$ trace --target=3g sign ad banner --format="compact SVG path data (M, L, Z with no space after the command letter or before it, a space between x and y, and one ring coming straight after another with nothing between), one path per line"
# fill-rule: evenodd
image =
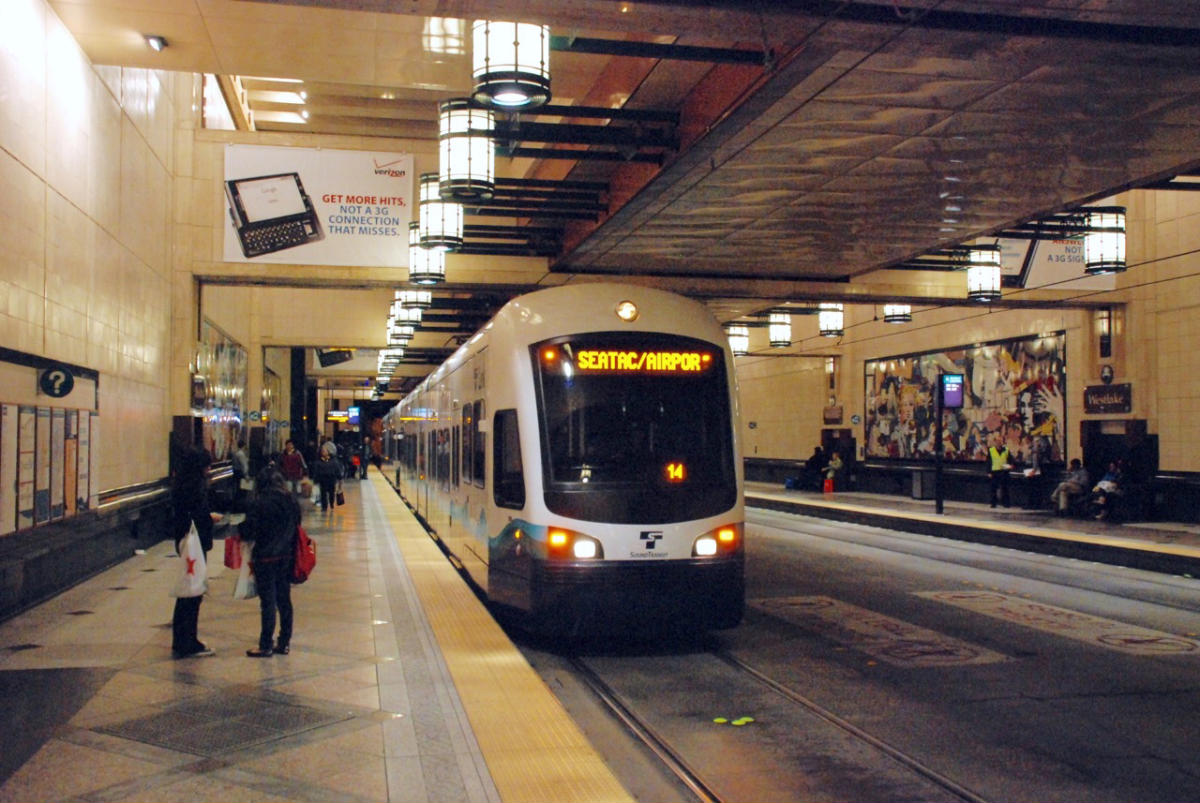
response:
M407 267L408 223L415 218L413 191L414 160L412 154L242 145L226 145L223 190L226 215L223 255L224 261L372 267Z

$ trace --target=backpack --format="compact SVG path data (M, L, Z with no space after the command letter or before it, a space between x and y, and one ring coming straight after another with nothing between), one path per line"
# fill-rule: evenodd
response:
M308 578L316 564L316 544L310 539L302 526L297 524L295 538L295 554L291 579L291 583L296 584L304 583Z

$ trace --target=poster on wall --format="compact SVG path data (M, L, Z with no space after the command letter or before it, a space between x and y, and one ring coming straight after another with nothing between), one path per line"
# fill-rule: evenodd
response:
M92 412L89 417L89 451L90 455L89 464L88 499L87 505L88 509L96 509L98 505L98 489L100 477L99 466L99 422L100 418L98 413Z
M1000 239L1002 269L1005 286L1019 286L1027 288L1052 287L1056 289L1114 290L1116 285L1115 274L1088 275L1085 271L1084 247L1082 238L1031 240Z
M65 512L64 496L65 442L65 430L66 410L59 408L52 408L50 424L50 520L62 519Z
M79 511L89 508L90 468L91 455L90 450L90 424L92 417L88 411L80 411L78 417L77 456L78 474L76 489L76 506Z
M18 478L17 505L18 515L17 524L19 530L32 526L34 522L35 459L36 441L36 422L35 407L20 406L18 410Z
M63 483L63 496L64 512L66 516L74 516L77 511L77 503L76 490L78 478L77 460L78 448L78 426L79 412L75 410L67 410L65 422L64 460Z
M255 262L338 266L407 267L408 225L414 214L413 155L403 153L318 149L228 144L225 148L224 185L226 215L223 259L229 262Z
M37 407L35 416L34 477L34 525L43 524L50 520L50 505L51 491L50 487L51 469L51 412L49 407Z
M1016 461L1023 466L1062 461L1066 451L1065 388L1065 333L1045 335L867 361L865 367L865 455L869 458L932 459L934 450L936 384L940 373L964 375L962 407L943 412L943 454L948 460L983 461L992 442L1003 441Z
M11 404L2 404L0 408L0 535L8 534L16 529L17 509L17 407Z

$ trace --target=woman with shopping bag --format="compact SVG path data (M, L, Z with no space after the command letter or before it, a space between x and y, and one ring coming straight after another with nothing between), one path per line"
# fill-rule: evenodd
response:
M251 543L250 565L260 603L261 619L259 647L247 651L247 656L257 658L289 654L293 625L293 609L290 594L290 585L295 548L296 529L301 519L301 509L284 476L273 467L269 466L258 475L256 482L257 492L248 507L245 521L240 526L241 540ZM274 642L277 613L279 630Z
M205 588L207 554L213 546L213 524L222 517L211 510L207 490L208 483L207 470L212 458L203 449L191 449L181 452L173 479L171 499L173 515L172 532L177 552L182 560L180 582L171 592L176 596L172 625L172 651L175 658L182 658L214 655L213 651L198 639L198 615Z

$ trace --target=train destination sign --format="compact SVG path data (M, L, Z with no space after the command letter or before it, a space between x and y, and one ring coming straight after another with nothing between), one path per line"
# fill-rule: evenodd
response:
M696 351L617 349L612 350L586 349L577 352L575 362L577 370L584 372L633 373L702 373L713 365L713 354Z

